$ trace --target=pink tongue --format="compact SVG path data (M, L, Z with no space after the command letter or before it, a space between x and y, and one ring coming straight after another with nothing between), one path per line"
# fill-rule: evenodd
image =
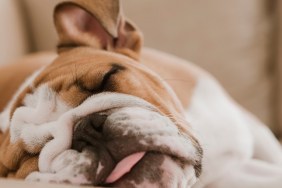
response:
M131 170L134 165L142 159L145 154L145 152L140 152L131 155L125 158L118 163L115 168L112 172L108 177L106 180L106 183L112 183L116 181L122 177L125 174Z

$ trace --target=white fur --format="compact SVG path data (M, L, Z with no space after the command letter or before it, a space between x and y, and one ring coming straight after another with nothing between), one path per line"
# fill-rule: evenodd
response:
M45 144L45 141L42 141L42 138L46 138L44 140L51 138L50 132L48 130L51 128L48 126L43 126L47 123L52 122L56 120L64 113L72 109L60 99L57 94L53 91L46 85L42 85L32 94L28 94L24 99L24 106L17 108L11 121L11 141L15 142L21 139L26 143L28 147L30 146L32 151L32 147L36 147L39 145ZM27 144L31 141L28 140L34 140L34 144Z
M177 165L177 163L170 158L171 157L165 156L165 160L161 168L162 168L164 173L162 179L163 177L163 182L167 182L167 186L168 188L172 187L183 188L190 188L196 183L197 179L195 175L195 170L193 166L188 164L186 164L183 168L176 167Z
M282 186L282 168L275 165L281 165L281 159L282 151L274 137L267 128L244 111L235 103L228 96L213 78L203 76L199 79L193 95L192 100L186 115L187 119L196 133L198 139L204 150L203 167L203 172L198 182L192 188L239 188L243 187L254 188L277 188Z
M91 184L91 183L85 175L86 175L83 168L83 170L77 167L79 167L90 166L92 162L90 157L85 152L81 153L78 152L74 150L66 150L55 158L51 166L51 172L47 173L34 172L28 175L26 179L27 181L31 181L50 182L63 183L68 182L75 185L87 184Z
M131 185L135 186L133 187L136 188L146 188L144 187L148 188L146 187L151 188L159 188L159 185L155 184L152 184L149 180L145 180L140 184L136 184L135 181L130 181Z
M123 135L125 136L129 134L141 136L142 140L138 141L144 145L152 144L145 142L147 138L153 139L153 146L160 146L165 145L169 147L171 152L177 154L177 156L184 158L189 159L194 162L199 160L199 157L197 151L192 142L185 137L181 135L177 127L169 118L164 116L157 112L147 110L143 108L139 107L126 107L113 112L108 118L107 123L112 130L120 130L124 132ZM120 122L119 122L118 118L123 116L124 113L128 117ZM123 126L116 126L117 122L118 123Z
M101 174L100 173L104 168L104 166L100 163L102 162L99 162L97 170L97 174Z
M19 96L27 87L32 87L33 89L33 82L36 77L45 69L45 66L36 71L29 77L26 80L19 88L16 92L3 111L3 112L0 113L0 131L3 132L4 132L9 128L10 122L9 123L11 116L10 118L10 113L14 103L15 103Z

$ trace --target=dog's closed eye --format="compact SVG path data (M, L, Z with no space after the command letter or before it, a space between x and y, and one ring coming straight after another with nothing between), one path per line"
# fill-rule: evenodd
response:
M118 64L114 63L112 64L111 65L111 69L104 74L101 79L100 84L93 84L88 82L88 85L87 82L82 80L83 77L77 78L75 78L74 84L79 88L81 92L90 94L94 94L99 92L108 91L113 91L114 85L112 82L110 82L112 76L126 69L126 68Z
M122 66L118 64L113 63L115 64L112 64L112 68L105 74L100 85L100 91L104 91L107 85L107 83L108 85L111 77L111 76L123 70L125 70L125 67Z

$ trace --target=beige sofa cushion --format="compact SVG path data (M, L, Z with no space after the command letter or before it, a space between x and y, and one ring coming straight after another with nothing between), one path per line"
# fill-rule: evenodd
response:
M24 26L24 20L21 13L22 13L17 1L13 0L1 0L0 3L0 14L1 12L0 21L1 28L0 31L0 64L2 64L10 62L18 58L27 52L29 47L28 44L27 38Z
M30 25L29 31L32 35L33 48L37 51L48 50L55 50L55 49L57 42L57 35L56 35L53 23L53 10L56 4L64 0L21 0L24 7L25 8L28 19L29 27Z

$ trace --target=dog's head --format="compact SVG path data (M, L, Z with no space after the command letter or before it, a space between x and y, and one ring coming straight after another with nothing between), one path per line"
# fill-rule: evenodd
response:
M185 120L180 103L171 89L161 78L142 64L139 59L140 52L142 45L142 36L135 26L126 20L122 14L119 0L74 0L64 2L58 5L55 10L54 18L59 37L58 51L59 55L55 61L35 74L21 90L10 107L10 128L7 138L7 149L16 152L20 148L25 148L18 159L12 162L10 166L4 163L14 152L2 156L2 161L7 171L25 166L21 159L26 154L39 155L39 173L33 173L28 176L29 180L47 179L51 181L63 182L67 181L78 184L110 185L128 187L146 186L167 187L186 187L193 184L201 172L201 148Z

